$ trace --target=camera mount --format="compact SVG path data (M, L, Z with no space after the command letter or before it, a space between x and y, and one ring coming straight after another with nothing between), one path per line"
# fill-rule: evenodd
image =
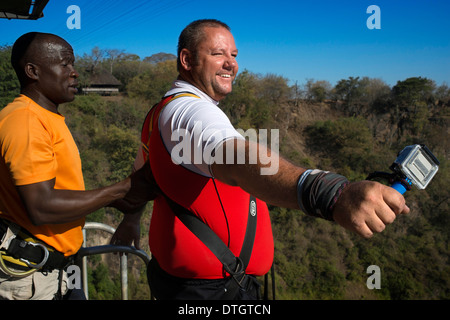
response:
M375 178L380 178L387 179L393 188L402 194L408 190L410 190L412 185L414 185L419 189L425 189L437 172L440 164L438 160L426 146L422 144L417 144L415 145L407 146L398 154L397 158L390 167L393 173L379 172L370 173L366 180L371 180Z

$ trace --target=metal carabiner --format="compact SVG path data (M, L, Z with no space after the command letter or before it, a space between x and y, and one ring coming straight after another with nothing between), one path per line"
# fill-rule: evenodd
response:
M26 243L29 244L30 244L36 247L43 249L44 255L44 257L40 263L33 263L27 260L28 259L20 258L19 260L23 262L29 267L35 269L40 269L44 266L47 261L49 256L49 252L47 248L43 245L39 243L29 242Z

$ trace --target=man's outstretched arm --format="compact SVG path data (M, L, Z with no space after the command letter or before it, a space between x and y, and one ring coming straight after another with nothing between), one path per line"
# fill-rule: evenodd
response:
M211 171L215 178L230 185L237 186L272 205L296 209L300 209L299 200L299 179L307 170L294 165L281 157L274 157L269 149L262 145L257 144L258 155L271 155L270 159L278 160L278 171L271 175L261 175L261 168L270 166L258 156L255 164L249 163L248 155L255 147L254 142L246 142L244 147L245 153L245 164L237 164L237 154L244 151L233 141L234 162L226 163L227 141L222 144L223 161L217 161L211 165ZM366 181L360 181L347 184L336 194L337 200L333 205L330 215L336 222L345 228L356 233L365 238L371 237L373 233L383 231L386 225L392 223L398 214L410 212L402 195L391 188L376 182ZM311 197L317 197L320 202L321 198L315 193ZM310 191L307 190L303 192L317 192L317 190ZM317 207L322 203L316 203ZM316 207L310 210L318 210Z

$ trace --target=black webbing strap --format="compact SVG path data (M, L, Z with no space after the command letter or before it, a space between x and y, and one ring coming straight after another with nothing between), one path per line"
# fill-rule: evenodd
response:
M9 247L6 252L14 258L18 259L21 258L36 264L42 261L46 260L44 265L39 269L44 270L63 269L72 261L65 257L62 253L55 251L48 251L48 256L45 260L45 251L40 247L34 246L27 242L23 240L15 238L11 241Z
M199 238L212 252L221 262L225 267L227 271L236 269L236 257L231 251L217 235L204 223L200 219L193 215L190 211L183 207L173 201L169 200L169 204L176 215L191 232Z
M253 247L256 232L257 220L257 211L256 200L254 196L250 195L249 207L248 218L247 226L244 240L239 257L242 261L246 269L248 265Z
M228 273L233 274L237 269L237 258L223 241L204 223L197 217L188 210L165 196L172 210L188 229L195 235L208 247L224 266ZM239 257L242 262L244 270L247 266L251 256L256 230L257 211L256 204L256 199L252 196L250 196L249 206L247 227L243 245Z
M165 196L168 203L172 210L184 225L205 244L223 265L226 271L233 277L235 281L230 281L226 292L223 299L232 299L239 288L245 276L245 271L250 259L256 232L257 218L257 214L256 199L250 195L248 214L248 220L244 240L239 257L238 259L223 241L219 238L215 232L211 229L197 217L188 210Z
M61 253L55 250L50 249L44 244L38 244L26 241L18 236L11 240L7 249L6 248L6 253L10 256L16 259L23 259L37 266L41 262L45 262L39 269L43 271L58 269L63 269L72 262L71 257L66 257ZM0 240L2 239L8 229L9 223L2 219L0 219ZM25 235L32 238L34 237L21 227L20 230ZM22 266L17 265L18 269Z

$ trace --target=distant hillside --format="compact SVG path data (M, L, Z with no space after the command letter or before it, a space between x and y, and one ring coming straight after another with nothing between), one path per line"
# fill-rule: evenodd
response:
M157 64L157 63L166 61L171 60L176 60L176 56L175 55L161 52L161 53L154 54L150 56L143 59L144 62L152 63L153 64Z

